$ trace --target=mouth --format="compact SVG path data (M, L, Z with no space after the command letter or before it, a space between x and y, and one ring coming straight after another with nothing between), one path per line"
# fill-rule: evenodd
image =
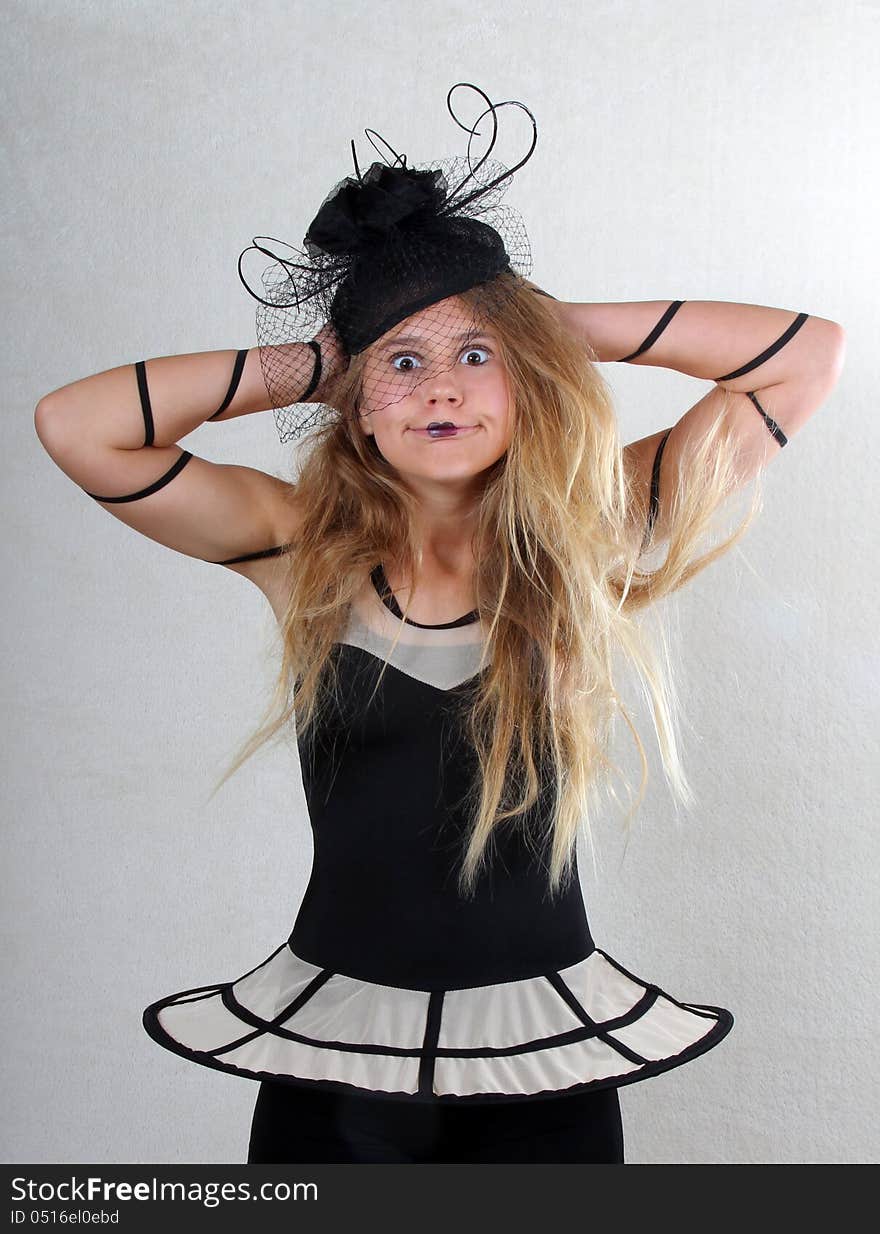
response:
M413 432L418 437L433 441L440 441L469 435L478 430L478 425L469 426L464 425L430 431L426 428L411 428L407 431Z

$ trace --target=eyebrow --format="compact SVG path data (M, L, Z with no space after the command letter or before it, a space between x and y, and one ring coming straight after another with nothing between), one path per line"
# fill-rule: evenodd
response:
M404 344L409 345L422 343L424 340L424 336L416 335L398 335L386 341L382 346L383 350L388 347ZM483 331L468 331L457 336L457 342L460 344L465 341L480 338L490 339L494 336Z

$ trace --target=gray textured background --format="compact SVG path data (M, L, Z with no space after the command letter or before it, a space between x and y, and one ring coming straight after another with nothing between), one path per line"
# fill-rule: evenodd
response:
M6 2L3 33L4 313L4 866L4 1159L9 1162L244 1162L256 1084L188 1063L154 1045L141 1028L141 1008L166 993L239 976L286 939L307 880L312 850L295 755L278 748L255 757L208 807L204 800L237 744L258 720L274 675L273 620L261 593L233 574L173 553L112 519L56 469L35 436L32 413L39 396L81 376L150 356L255 345L253 303L237 280L236 256L259 233L297 242L332 184L351 172L350 139L369 163L368 125L416 162L463 154L466 140L445 111L446 90L458 80L527 104L538 120L539 144L507 195L528 225L537 282L570 300L715 299L776 305L841 321L849 334L846 371L827 405L767 470L764 513L742 545L673 600L686 713L684 756L699 799L695 819L679 822L653 756L649 797L624 858L619 821L610 807L599 824L599 878L582 849L584 887L595 940L628 968L684 1000L729 1006L737 1021L725 1043L691 1064L620 1090L629 1163L869 1162L879 1159L874 1024L877 1008L876 541L877 85L868 78L880 36L880 5L852 2L631 3L415 2ZM710 384L651 367L606 365L626 440L669 426ZM201 428L183 443L205 457L290 473L269 413Z

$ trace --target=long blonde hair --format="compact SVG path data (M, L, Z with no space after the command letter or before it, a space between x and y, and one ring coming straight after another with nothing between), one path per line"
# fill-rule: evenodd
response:
M556 322L550 302L513 275L516 284L491 322L510 381L513 430L507 453L484 473L472 541L477 607L487 628L484 665L466 722L480 769L468 799L471 818L459 874L459 894L471 896L487 858L490 836L501 823L524 815L541 797L546 803L540 849L549 848L549 887L554 896L569 879L581 822L592 842L591 817L597 792L617 769L608 752L617 712L633 735L642 768L638 796L625 817L628 825L643 798L648 775L644 745L615 684L618 656L624 654L649 705L667 782L679 802L690 808L694 798L678 753L675 678L662 625L658 628L659 652L635 615L683 586L741 539L760 505L759 489L737 530L699 554L697 549L729 495L741 486L723 389L714 423L681 456L674 481L661 492L669 546L662 561L651 569L645 563L659 545L644 541L647 496L627 472L610 390L595 365L596 355ZM343 414L317 431L296 478L296 503L303 516L289 555L278 558L288 604L280 625L283 659L266 716L217 785L214 792L265 742L282 734L292 717L301 735L318 722L336 687L333 647L344 627L348 606L377 562L393 559L410 579L419 563L415 496L359 424L356 410L366 352L341 372L327 401ZM470 308L473 292L459 297Z

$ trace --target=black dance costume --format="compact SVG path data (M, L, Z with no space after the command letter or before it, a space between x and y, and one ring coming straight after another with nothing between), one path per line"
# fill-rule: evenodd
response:
M503 826L475 900L459 899L455 885L464 817L461 807L475 768L456 704L478 676L483 628L475 611L447 624L429 625L405 619L378 564L334 649L342 710L298 742L314 844L313 870L290 937L264 961L239 978L168 995L144 1009L143 1024L154 1041L193 1062L262 1082L253 1121L249 1161L623 1161L617 1088L680 1066L717 1045L733 1027L733 1014L721 1007L681 1002L627 970L592 942L577 874L552 906L546 899L547 881L517 829ZM123 496L87 495L107 504L143 499L169 483L194 456L182 448L179 459L151 486ZM660 464L669 429L659 441L652 471L645 547L658 513ZM145 424L145 445L152 445L153 425L143 360L135 365ZM782 346L808 319L802 312L774 345L726 379L755 368ZM684 302L676 300L630 360L646 351ZM749 397L780 447L788 440L751 391ZM290 546L281 545L218 562L224 565L285 553ZM234 395L246 353L240 354L221 413ZM390 651L390 666L374 698L371 687ZM531 830L537 806L517 826Z
M497 848L472 900L458 897L456 883L465 815L460 806L476 767L456 704L477 679L483 628L476 611L437 626L404 618L379 565L351 609L343 638L332 648L338 670L339 706L298 745L315 848L311 876L289 938L258 966L237 979L170 994L145 1009L142 1023L155 1042L194 1062L262 1082L254 1116L249 1161L622 1161L622 1131L616 1089L686 1063L719 1043L733 1025L728 1009L679 1001L623 967L593 943L577 874L551 905L546 878L517 827L499 827ZM398 630L401 634L375 698L369 696ZM285 552L281 545L220 564Z

